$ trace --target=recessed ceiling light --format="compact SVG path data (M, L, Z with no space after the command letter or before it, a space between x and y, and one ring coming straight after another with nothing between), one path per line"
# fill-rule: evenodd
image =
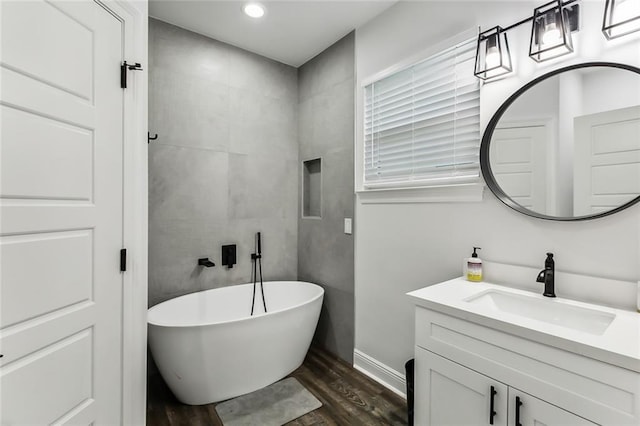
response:
M243 9L244 13L250 17L255 18L259 18L265 15L265 7L257 3L248 3L243 6Z

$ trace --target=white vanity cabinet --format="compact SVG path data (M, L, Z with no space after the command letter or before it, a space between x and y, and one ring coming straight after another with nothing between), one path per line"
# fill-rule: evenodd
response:
M538 326L538 322L519 321L514 315L485 314L484 307L470 305L467 301L480 291L494 291L496 287L485 283L481 286L475 283L469 292L465 283L453 281L451 294L459 301L450 303L443 289L429 287L409 294L416 300L415 319L415 422L416 426L465 425L558 426L581 425L640 425L640 359L633 351L640 350L640 317L634 313L604 308L616 315L611 325L603 333L567 332L556 326ZM559 299L549 302L568 305L580 302L565 302ZM599 348L591 342L604 342ZM495 415L491 418L492 398Z
M416 368L415 375L417 383L415 425L488 425L501 426L512 425L531 426L544 425L581 426L596 425L594 423L493 379L419 347L416 347Z

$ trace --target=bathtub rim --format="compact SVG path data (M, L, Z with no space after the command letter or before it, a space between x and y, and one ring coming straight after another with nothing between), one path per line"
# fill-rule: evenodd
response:
M164 324L151 321L149 317L150 312L156 308L162 305L184 297L191 296L198 293L202 293L213 292L217 290L226 289L236 287L253 286L253 283L248 283L221 287L193 292L172 298L164 301L147 309L147 325L150 326L168 328L196 328L221 325L242 322L256 319L266 317L298 308L312 303L324 296L325 290L321 285L305 281L296 281L290 280L288 281L280 280L278 281L264 281L263 284L274 283L299 283L316 287L320 290L317 295L301 303L289 306L287 308L272 312L262 313L256 316L249 316L242 318L222 321L193 324Z

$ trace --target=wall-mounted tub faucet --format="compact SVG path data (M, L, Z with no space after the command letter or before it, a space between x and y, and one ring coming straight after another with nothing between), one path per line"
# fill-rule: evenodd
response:
M214 261L213 263L209 258L202 258L198 259L198 264L199 266L210 267L214 267L215 265Z
M537 277L536 281L540 283L544 283L544 290L543 295L547 297L556 297L555 292L554 273L555 275L555 265L553 257L553 253L547 253L547 257L545 261L545 269L540 272Z

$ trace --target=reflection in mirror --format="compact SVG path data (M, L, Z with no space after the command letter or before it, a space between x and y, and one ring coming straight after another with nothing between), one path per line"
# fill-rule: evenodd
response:
M510 98L491 121L482 142L484 149L483 172L490 187L506 204L527 214L550 219L570 220L597 217L636 201L640 194L640 70L630 67L620 68L611 64L582 64L553 72Z

